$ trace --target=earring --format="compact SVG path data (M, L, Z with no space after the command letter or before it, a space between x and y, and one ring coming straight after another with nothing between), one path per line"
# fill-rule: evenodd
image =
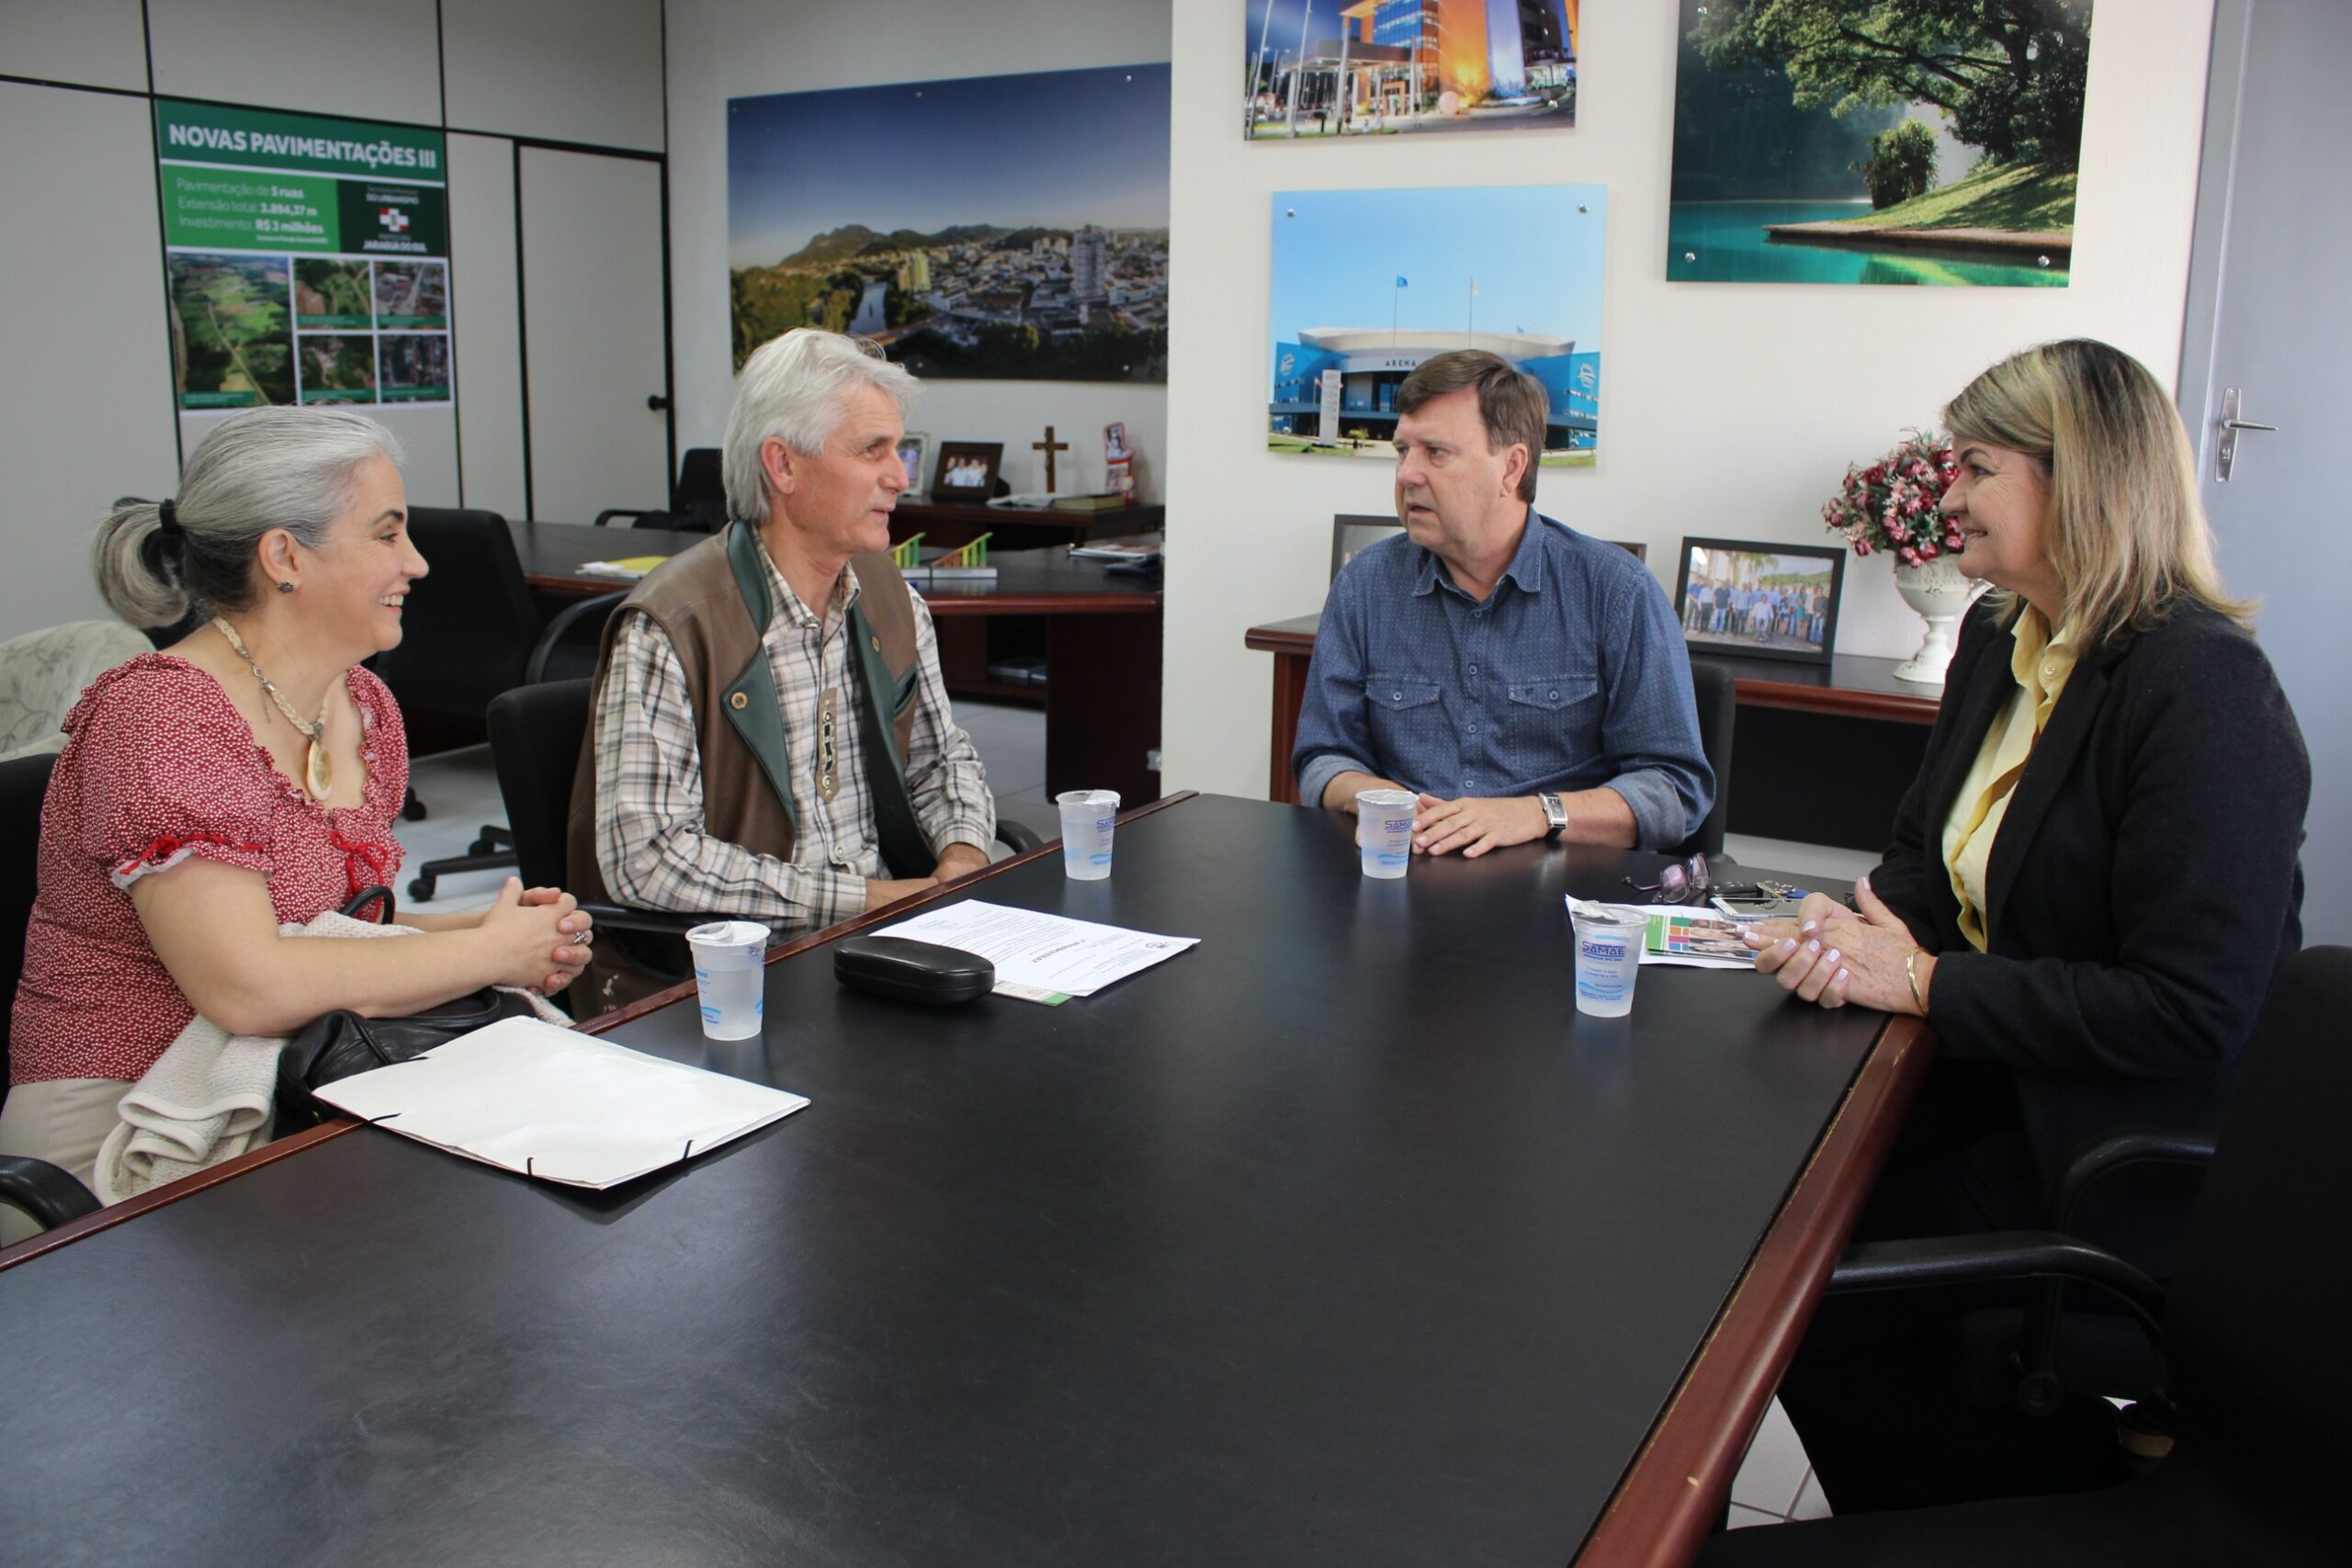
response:
M282 593L289 593L295 591L295 583L290 581L282 581L277 583L277 590Z

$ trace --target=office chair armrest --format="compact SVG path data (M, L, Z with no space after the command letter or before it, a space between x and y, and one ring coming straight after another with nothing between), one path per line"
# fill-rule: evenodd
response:
M1044 840L1033 830L1022 824L1001 817L997 821L995 836L997 840L1017 853L1023 853L1042 847Z
M102 1206L95 1194L63 1168L42 1159L19 1156L0 1156L0 1201L19 1209L47 1231L94 1212Z
M2153 1163L2205 1166L2214 1157L2215 1141L2211 1134L2158 1132L2119 1134L2089 1145L2076 1154L2054 1185L2044 1219L2048 1231L2071 1236L2077 1209L2087 1190L2109 1175L2132 1166ZM2064 1309L2064 1279L2051 1276L2037 1282L2027 1308L2018 1349L2020 1374L2016 1398L2029 1415L2044 1416L2057 1409L2065 1391L2057 1371L2057 1347Z
M592 525L599 527L605 526L610 520L616 518L628 518L632 519L645 515L652 509L638 509L610 508L598 512Z
M2063 1234L2073 1234L2075 1209L2086 1190L2112 1172L2134 1164L2152 1163L2211 1165L2217 1142L2211 1134L2176 1133L2135 1133L2113 1136L2085 1147L2071 1160L2055 1187L2045 1217L2046 1228Z
M2047 1232L2006 1232L1864 1243L1849 1247L1834 1269L1826 1290L1831 1293L1990 1282L2030 1278L2077 1281L2101 1288L2119 1299L2139 1321L2160 1355L2163 1350L2164 1289L2139 1269L2108 1252L2063 1235Z
M581 900L578 907L590 915L599 929L639 931L681 937L697 926L730 917L721 914L644 910L601 900Z
M613 606L627 596L627 591L619 591L576 602L566 606L548 621L535 645L526 663L524 680L526 684L539 684L545 678L546 667L555 649L560 646L572 627L592 616L608 613Z

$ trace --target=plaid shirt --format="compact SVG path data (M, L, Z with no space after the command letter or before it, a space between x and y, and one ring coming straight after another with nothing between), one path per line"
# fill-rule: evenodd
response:
M863 763L857 678L848 641L847 610L860 591L854 572L843 569L823 622L805 606L763 548L775 612L762 637L781 705L797 823L791 861L758 854L706 832L697 739L685 673L662 629L647 615L631 615L619 635L596 709L595 828L599 863L610 892L622 902L646 908L744 915L774 920L778 929L823 927L864 912L867 878L887 878ZM983 767L968 737L955 724L940 670L934 625L920 595L914 595L919 673L906 778L918 821L936 854L956 841L987 850L995 831L995 814ZM820 792L819 715L821 695L837 692L835 798L827 802Z

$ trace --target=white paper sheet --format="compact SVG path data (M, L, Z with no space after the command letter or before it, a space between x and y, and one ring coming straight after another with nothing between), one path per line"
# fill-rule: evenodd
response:
M975 899L936 908L875 932L958 948L986 956L996 967L998 993L1049 1003L1087 996L1196 944L1200 939L1143 932L1000 905Z
M359 1118L464 1156L543 1179L597 1189L607 1188L707 1151L808 1106L808 1100L771 1088L657 1058L539 1021L519 1018L501 1021L447 1043L413 1061L354 1076L319 1089L319 1097Z

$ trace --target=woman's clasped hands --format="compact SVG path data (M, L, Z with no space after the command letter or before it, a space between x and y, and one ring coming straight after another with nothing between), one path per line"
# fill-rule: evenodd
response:
M1826 894L1814 893L1804 901L1796 919L1758 922L1743 931L1743 940L1755 954L1755 968L1804 999L1834 1009L1851 1002L1895 1013L1922 1013L1935 959L1921 950L1905 925L1874 895L1866 876L1855 885L1859 912Z
M594 918L578 908L574 896L555 887L525 887L519 878L508 877L494 904L483 913L479 929L501 954L501 983L552 993L569 985L590 964Z

